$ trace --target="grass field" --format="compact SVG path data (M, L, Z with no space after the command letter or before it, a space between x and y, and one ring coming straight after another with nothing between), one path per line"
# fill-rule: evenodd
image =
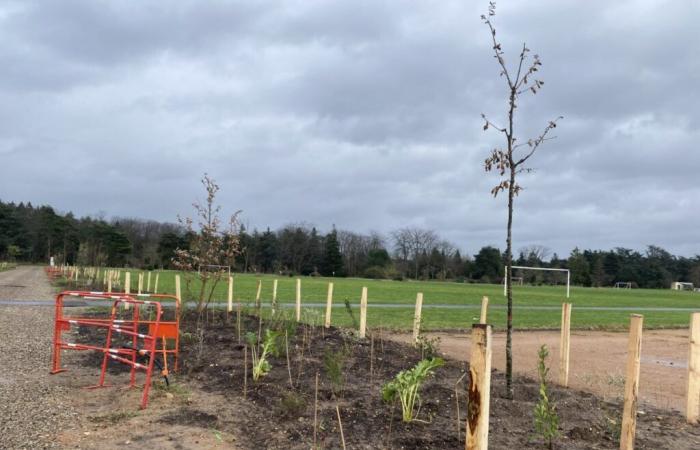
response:
M502 286L495 285L442 282L371 280L353 278L322 278L302 277L302 304L325 304L328 281L334 282L333 324L347 326L353 322L348 312L342 306L346 297L352 305L357 319L362 286L368 287L368 327L411 328L416 292L424 293L423 329L465 329L478 320L481 297L485 295L490 298L489 322L497 329L505 329L506 315ZM700 310L700 294L667 290L592 288L572 287L569 301L573 304L572 329L622 329L627 328L630 314L637 312L645 315L645 328L687 327L689 322L689 311L672 310L676 308ZM560 304L565 301L565 286L534 287L530 286L514 286L514 327L521 329L558 328L560 321ZM254 300L258 278L262 280L262 305L271 304L273 279L278 278L278 303L292 305L295 301L295 278L266 275L234 274L234 300L248 305ZM175 293L175 271L160 271L158 291L162 293ZM227 297L227 281L217 286L213 299L223 303ZM310 319L314 317L322 321L323 307L305 307L305 316ZM183 298L193 299L198 286L196 280L187 290L183 274ZM136 291L138 271L132 271L132 292ZM430 305L460 305L468 308L438 308ZM374 305L392 305L392 307L371 306ZM153 287L155 276L154 271L151 282Z

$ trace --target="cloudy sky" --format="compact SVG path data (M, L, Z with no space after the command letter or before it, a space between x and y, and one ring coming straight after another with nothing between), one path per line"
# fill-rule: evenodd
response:
M0 5L0 200L29 201L82 215L130 216L167 221L191 212L191 202L203 197L199 180L206 171L221 184L220 198L227 213L242 208L247 225L263 228L305 221L327 231L332 224L359 232L388 231L406 225L432 228L471 254L487 243L504 247L506 200L488 195L499 176L484 173L483 160L503 136L482 130L481 113L504 123L506 91L490 49L489 33L478 17L487 10L487 1L195 1L4 1ZM532 159L535 172L522 177L515 219L515 248L538 243L566 255L574 246L595 248L661 246L685 256L700 253L700 30L700 1L499 1L495 23L510 64L524 41L541 57L544 88L536 97L523 96L516 125L521 140L536 135L551 117L565 116L555 135Z

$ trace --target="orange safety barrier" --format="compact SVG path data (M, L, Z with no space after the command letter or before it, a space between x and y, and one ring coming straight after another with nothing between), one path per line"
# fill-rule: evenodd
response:
M77 297L85 300L100 301L141 297L174 301L174 319L169 321L159 319L159 325L156 331L154 320L139 320L140 324L149 325L148 335L156 335L158 341L156 351L166 358L169 354L173 359L173 370L177 372L179 365L179 350L180 304L175 296L163 294L146 294L140 295L114 292L110 293L93 291L65 291L57 294L55 306L55 318L51 374L55 374L67 370L61 367L61 350L95 350L84 346L68 345L62 341L62 333L69 330L73 326L93 326L107 328L111 318L98 317L64 316L64 297ZM124 320L120 324L133 326L132 321ZM172 346L168 348L168 339L172 342Z
M157 344L159 340L160 319L162 315L162 308L159 302L137 300L123 294L109 294L98 292L85 292L67 291L59 294L56 299L56 317L55 321L52 366L51 374L62 372L66 370L60 367L61 349L98 351L104 354L99 384L93 388L105 386L104 382L107 368L107 362L111 359L130 365L130 386L134 387L136 378L136 369L146 370L146 380L140 408L147 408L153 366L158 355ZM73 296L91 300L114 300L109 319L82 317L63 317L63 298L67 296ZM98 327L107 329L105 347L67 342L62 340L62 332L68 330L73 325ZM117 312L119 304L126 304L133 305L131 320L117 319ZM112 348L114 332L131 339L131 347ZM149 320L141 320L140 313L144 306L154 309L150 315L155 317ZM137 357L148 356L149 360L147 364L137 363ZM162 352L165 366L167 367L167 360L165 351L163 346ZM143 340L143 347L139 349L139 339ZM148 332L141 331L147 326ZM168 375L164 369L163 376Z

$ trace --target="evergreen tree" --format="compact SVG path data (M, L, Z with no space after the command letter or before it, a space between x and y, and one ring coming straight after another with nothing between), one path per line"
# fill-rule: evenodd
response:
M324 248L324 253L322 269L322 274L325 276L344 276L343 269L343 261L341 253L336 229L333 227L332 231L325 237Z

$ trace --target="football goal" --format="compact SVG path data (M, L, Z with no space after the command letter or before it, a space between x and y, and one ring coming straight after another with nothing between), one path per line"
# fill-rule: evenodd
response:
M570 298L570 269L552 268L529 267L523 266L512 266L512 269L523 270L545 271L556 272L565 272L567 277L566 282L566 298ZM508 286L507 266L504 266L504 296L508 295L507 294L507 290ZM522 285L522 277L512 277L515 283L515 278L520 278Z
M631 289L632 287L632 282L616 282L614 286L617 289L621 289L619 288L626 289Z

